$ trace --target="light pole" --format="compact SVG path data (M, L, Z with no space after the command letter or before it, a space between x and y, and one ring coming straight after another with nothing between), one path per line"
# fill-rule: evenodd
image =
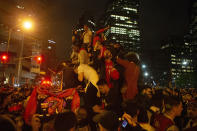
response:
M28 20L27 22L27 20L22 23L24 24L17 25L9 29L8 39L7 44L7 54L9 50L10 41L12 32L14 28L21 27L21 25L24 29L28 30L32 28L32 22Z
M11 40L12 27L11 29L10 27L8 36L7 49L7 54L9 50L10 38Z
M21 46L19 54L18 68L17 73L17 84L19 85L20 84L20 80L22 65L21 66L22 62L22 58L24 45L24 33L23 31L21 37L22 43L21 41Z
M17 73L17 84L19 85L20 84L20 80L22 65L22 58L23 54L24 42L24 30L21 35L21 46L19 54L18 68ZM23 24L15 26L15 27L9 29L8 43L7 46L7 52L8 54L10 42L12 31L13 29L17 27L21 27L21 25L24 29L28 30L32 28L32 22L30 21L24 21Z

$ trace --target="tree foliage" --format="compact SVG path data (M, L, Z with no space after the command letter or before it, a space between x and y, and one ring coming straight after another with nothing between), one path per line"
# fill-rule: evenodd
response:
M197 88L197 72L192 72L194 73L182 73L176 80L176 86L179 87L186 87Z

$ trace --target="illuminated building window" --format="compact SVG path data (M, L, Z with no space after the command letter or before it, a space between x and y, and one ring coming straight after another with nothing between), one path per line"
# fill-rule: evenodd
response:
M128 27L135 27L133 25L129 25L116 23L115 25L119 26Z
M108 8L107 12L109 15L106 19L105 24L111 26L111 28L108 35L105 35L111 39L116 41L119 39L120 42L118 43L122 43L122 47L123 46L130 51L141 51L142 50L137 50L138 46L141 45L140 37L140 33L138 25L138 18L136 17L138 12L137 7L138 9L137 3L129 2L128 0L128 4L123 0L119 0L112 3L112 5ZM115 40L113 36L117 37L115 38ZM142 52L138 52L140 53ZM119 2L121 3L118 3Z
M169 44L162 46L161 49L165 49L165 48L169 47Z
M129 19L129 17L122 16L116 15L111 15L112 18L123 20Z
M133 11L137 13L137 9L125 7L122 9Z
M125 20L125 18L124 17L120 17L120 20Z
M48 46L49 51L52 47L50 46Z
M19 9L24 9L24 7L20 5L15 6Z
M113 30L111 30L111 33L115 33L115 31Z
M176 57L176 56L172 54L171 57Z
M176 64L176 62L171 62L172 64Z
M125 23L132 23L134 22L128 21Z

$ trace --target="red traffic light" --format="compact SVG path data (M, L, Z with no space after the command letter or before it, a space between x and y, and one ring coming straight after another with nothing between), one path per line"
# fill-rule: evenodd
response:
M38 56L40 57L37 57L38 62L39 61L42 61L42 57Z
M36 59L37 63L39 63L39 65L42 61L42 56L37 56Z
M7 60L8 58L8 56L7 55L3 55L2 58L2 60Z
M6 54L2 54L0 58L2 60L0 61L4 63L8 61L8 55Z

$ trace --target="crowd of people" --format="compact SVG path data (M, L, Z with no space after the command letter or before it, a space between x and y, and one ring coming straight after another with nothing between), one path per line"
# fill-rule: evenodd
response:
M84 29L83 32L73 31L72 42L72 53L69 61L61 62L53 73L55 72L56 76L61 75L61 80L60 84L61 88L58 88L58 92L64 91L64 93L58 93L58 99L65 99L66 90L73 88L78 91L72 90L71 91L69 99L74 99L72 91L76 96L80 95L80 105L76 108L60 110L61 106L51 106L51 107L46 114L39 110L42 109L42 99L37 98L38 102L34 103L32 101L33 97L44 97L52 94L45 91L45 95L40 96L35 93L35 87L24 87L20 88L2 87L0 89L1 102L0 105L0 129L4 131L11 130L23 131L27 130L38 131L42 130L47 131L103 131L179 131L177 130L193 131L197 130L197 90L189 88L164 87L162 88L145 85L141 77L140 60L138 54L134 52L126 52L119 43L114 43L106 39L103 33L110 28L108 27L101 29L93 33L87 25L84 25ZM33 104L40 104L40 106L36 106L36 112L32 114L30 121L26 122L24 116L28 106L31 115L31 108L34 108ZM70 105L68 100L66 97L66 104L61 104L65 107ZM71 106L75 106L72 104L78 103L77 101L71 103ZM53 101L55 104L55 99L53 94Z

